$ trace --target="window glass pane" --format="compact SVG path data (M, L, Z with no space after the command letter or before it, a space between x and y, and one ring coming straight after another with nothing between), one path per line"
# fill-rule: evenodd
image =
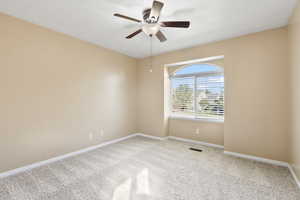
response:
M181 69L176 72L171 80L172 86L171 90L172 94L171 100L171 108L173 116L185 117L202 118L218 120L224 120L224 79L223 68L217 66L206 64L194 64Z
M173 114L180 116L195 116L194 107L194 86L195 78L193 77L185 77L183 78L173 78L172 81L172 109Z
M197 106L196 115L198 117L204 118L223 119L224 113L224 78L223 74L219 74L221 75L214 75L201 77L197 77L197 81L196 102Z
M174 75L182 75L187 74L200 73L217 72L222 72L222 68L213 65L205 64L194 64L196 65L191 65L178 70L179 71L176 71Z

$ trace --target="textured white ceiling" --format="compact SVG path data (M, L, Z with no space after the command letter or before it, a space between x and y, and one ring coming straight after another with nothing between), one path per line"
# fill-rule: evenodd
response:
M143 33L130 40L125 39L126 36L139 28L139 24L119 18L113 17L113 13L119 13L140 19L142 19L141 13L144 8L151 7L153 0L0 0L0 12L8 14L54 30L60 32L109 48L133 57L140 58L149 56L150 50L150 39ZM184 48L243 35L264 30L280 27L287 25L290 16L297 0L165 0L165 5L162 11L161 20L191 20L191 27L187 29L162 28L169 41L162 43L155 39L153 45L154 54L158 54Z

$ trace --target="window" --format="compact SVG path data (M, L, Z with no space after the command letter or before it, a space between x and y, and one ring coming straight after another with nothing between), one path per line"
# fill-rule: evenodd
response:
M224 119L224 76L223 69L219 67L213 65L205 64L198 64L196 65L191 65L183 68L175 72L171 78L171 106L172 116L182 117L205 118L205 119L222 120Z

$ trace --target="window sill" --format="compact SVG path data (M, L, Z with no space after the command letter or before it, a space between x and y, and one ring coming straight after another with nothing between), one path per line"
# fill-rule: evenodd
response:
M201 122L219 123L224 123L224 120L218 119L203 118L199 118L184 116L169 116L169 119L184 120L192 121Z

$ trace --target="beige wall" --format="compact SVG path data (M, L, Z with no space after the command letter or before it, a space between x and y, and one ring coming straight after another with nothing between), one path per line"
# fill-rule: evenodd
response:
M292 107L291 112L292 119L291 122L291 135L290 139L291 143L291 161L294 168L299 178L300 176L300 77L300 20L300 4L298 0L298 7L295 9L294 14L290 21L289 30L289 49L291 72L291 95L292 93L291 102Z
M169 129L168 131L170 136L174 136L189 139L201 141L211 143L213 144L224 145L224 123L220 122L198 121L200 120L190 120L182 119L170 118L169 121Z
M288 118L289 114L288 105L288 77L287 32L287 28L276 29L219 42L173 52L154 57L153 63L153 72L149 73L149 59L143 59L138 62L138 131L157 136L164 136L168 134L166 123L167 113L164 104L165 92L166 88L164 79L165 73L164 65L177 62L213 56L224 55L226 84L225 93L226 110L224 128L224 140L225 150L284 161L288 161ZM173 124L177 122L171 122L171 127L170 131L174 133L173 125L176 129L185 130L192 125L184 123L183 127ZM199 121L199 126L207 126ZM186 137L192 137L191 134ZM213 140L207 140L208 143Z
M0 14L0 111L0 119L1 123L0 130L0 172L1 172L83 148L103 141L121 137L136 132L136 60L120 54L34 25L5 15ZM94 134L93 139L89 138L90 132ZM101 128L105 133L101 137Z

